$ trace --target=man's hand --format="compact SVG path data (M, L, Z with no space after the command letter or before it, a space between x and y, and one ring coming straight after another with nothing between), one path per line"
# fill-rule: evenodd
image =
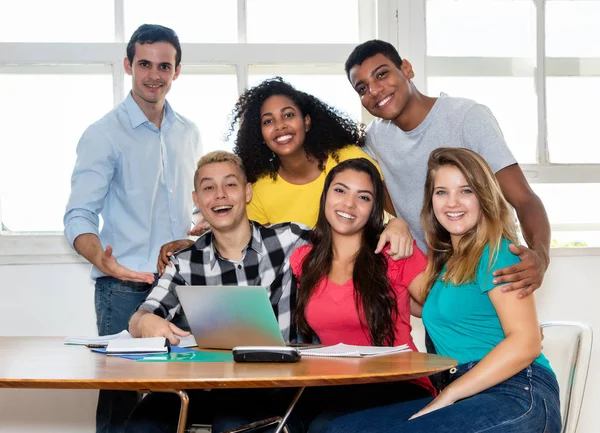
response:
M454 403L450 397L446 393L442 392L433 400L426 406L408 419L411 420L450 405Z
M137 282L142 282L150 284L153 284L155 279L154 274L150 272L139 272L131 270L119 264L113 254L113 250L111 246L107 245L100 258L98 268L104 273L121 280Z
M389 242L390 248L387 252L394 261L404 258L409 257L413 254L413 239L407 223L403 219L397 218L392 218L381 235L375 251L376 254L380 253Z
M184 240L176 240L168 243L162 246L160 250L158 259L157 264L157 268L159 276L160 276L165 272L166 266L172 266L169 259L175 251L179 251L186 248L190 246L194 243L192 240L182 239Z
M522 290L517 297L522 298L530 295L541 286L545 272L548 266L548 258L536 251L523 246L516 246L512 244L509 247L510 251L521 259L521 262L514 265L503 268L493 272L494 279L493 284L511 283L502 287L502 291Z
M172 323L152 313L148 313L142 315L139 319L137 325L138 329L141 333L141 338L154 337L166 337L172 345L176 345L180 342L179 337L185 337L191 334L190 333L181 329Z

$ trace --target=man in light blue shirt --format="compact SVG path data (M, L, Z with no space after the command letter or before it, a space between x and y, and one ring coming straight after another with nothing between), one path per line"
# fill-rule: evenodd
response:
M178 38L173 30L157 25L143 25L133 33L127 47L127 56L124 60L125 71L132 76L132 91L122 103L85 131L77 147L77 160L73 171L71 193L64 218L65 234L72 246L93 265L91 276L96 280L95 303L99 335L114 334L128 328L128 319L149 292L156 278L156 259L162 244L185 237L191 225L193 180L196 161L202 156L198 129L193 123L174 112L165 99L172 82L180 73L181 49ZM97 415L97 431L122 431L119 426L126 418L132 406L100 396ZM103 218L103 228L99 230L99 215Z

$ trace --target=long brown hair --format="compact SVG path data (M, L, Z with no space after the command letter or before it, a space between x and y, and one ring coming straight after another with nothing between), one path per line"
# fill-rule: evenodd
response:
M368 174L373 184L374 195L373 207L362 233L361 245L355 257L353 277L355 303L363 329L368 330L372 344L381 346L394 344L394 324L398 315L396 297L387 277L387 262L384 254L375 254L378 237L383 229L383 212L384 194L383 183L375 166L365 158L358 158L344 161L331 170L326 178L320 201L320 208L317 222L311 234L312 249L305 258L302 265L302 273L297 294L297 304L295 314L295 322L299 333L305 341L310 341L315 334L306 319L305 313L308 302L315 288L323 278L327 277L331 269L333 258L333 244L331 227L325 215L326 197L331 184L336 175L346 170L352 170Z
M510 206L504 197L494 174L485 160L475 152L462 148L438 148L430 154L424 192L423 208L421 214L421 225L424 231L428 249L428 266L426 270L426 294L430 291L446 264L446 270L441 280L451 282L456 285L474 281L479 263L485 247L489 244L490 256L490 267L492 266L502 239L505 238L514 244L518 244L515 218ZM452 246L450 233L441 225L435 216L432 203L435 177L438 169L445 166L456 167L462 174L478 200L480 208L479 220L473 228L462 236L456 248Z

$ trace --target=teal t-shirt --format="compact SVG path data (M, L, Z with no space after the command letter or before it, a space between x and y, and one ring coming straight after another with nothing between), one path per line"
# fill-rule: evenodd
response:
M505 338L499 318L489 296L488 292L494 288L492 272L519 262L519 258L511 253L508 247L511 243L503 238L491 267L489 266L490 254L489 246L485 247L479 263L475 281L457 286L449 282L445 283L439 277L432 288L423 307L422 316L424 325L434 344L438 354L457 359L459 364L480 360ZM551 370L549 362L544 355L540 355L534 362Z

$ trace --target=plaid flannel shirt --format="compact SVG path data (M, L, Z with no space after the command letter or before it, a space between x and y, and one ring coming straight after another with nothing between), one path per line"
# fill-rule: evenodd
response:
M308 243L310 230L307 226L295 223L284 223L265 227L251 220L252 232L251 240L244 250L241 261L236 262L223 258L215 248L211 231L205 233L190 247L174 254L171 259L173 266L167 267L165 272L143 303L138 306L138 310L145 310L171 321L182 313L181 306L175 291L177 285L214 285L265 286L285 341L295 340L295 333L290 325L296 300L296 285L293 281L289 258L296 248Z

